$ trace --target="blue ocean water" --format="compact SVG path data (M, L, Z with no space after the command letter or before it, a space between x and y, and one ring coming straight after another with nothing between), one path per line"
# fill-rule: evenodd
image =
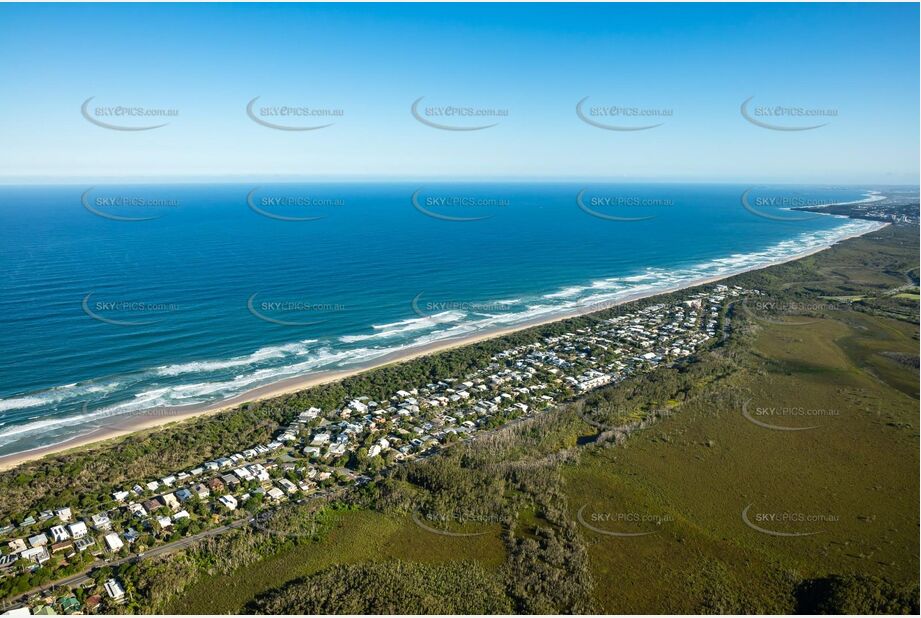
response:
M353 184L25 186L0 187L0 304L5 325L0 331L0 456L63 441L142 409L217 401L284 378L362 364L396 351L562 313L637 293L668 288L703 277L737 272L827 245L842 237L879 227L875 223L790 211L787 207L872 199L866 188L640 184Z

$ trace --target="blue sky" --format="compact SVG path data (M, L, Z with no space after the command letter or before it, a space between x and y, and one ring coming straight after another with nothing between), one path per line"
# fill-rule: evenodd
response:
M568 178L768 182L917 183L919 163L919 41L917 4L619 5L580 4L224 5L4 5L0 5L0 136L0 173L6 180L43 179L266 177L341 178ZM278 131L258 124L245 115L246 103L258 95L260 104L343 110L331 127L312 131ZM91 96L95 105L177 109L167 126L149 131L116 131L100 128L80 115L81 104ZM447 105L508 110L495 127L477 131L444 131L427 126L410 115L411 103L424 95L423 107ZM639 131L609 131L589 125L576 115L576 103L587 96L587 105L669 110L660 127ZM753 96L751 104L833 111L820 129L778 132L751 124L740 113L741 102ZM620 116L600 119L621 126L650 125L646 118ZM804 127L815 122L789 116L769 123Z

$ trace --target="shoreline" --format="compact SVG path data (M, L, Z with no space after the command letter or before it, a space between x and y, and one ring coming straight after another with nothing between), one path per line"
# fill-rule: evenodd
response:
M97 447L132 434L155 430L171 424L184 422L200 416L218 414L248 402L255 402L291 394L317 386L342 380L367 371L499 337L531 328L603 311L632 302L718 282L742 274L765 269L801 259L829 249L842 242L884 229L890 223L884 223L876 228L839 238L828 244L767 263L724 274L698 278L673 286L652 291L629 294L619 299L596 304L546 317L527 320L515 325L433 342L389 353L369 362L357 365L351 369L324 371L289 378L254 388L229 398L213 402L146 410L115 417L113 425L53 444L0 456L0 473L24 463L92 446Z

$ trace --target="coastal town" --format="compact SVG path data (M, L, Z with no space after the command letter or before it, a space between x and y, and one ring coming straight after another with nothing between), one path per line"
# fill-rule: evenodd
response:
M720 338L728 302L760 292L721 284L685 294L680 301L661 302L619 312L612 317L593 319L573 330L493 354L489 364L466 375L446 376L434 383L405 385L385 400L375 400L361 393L351 393L337 409L310 408L297 411L292 421L280 427L271 441L208 460L185 470L164 470L161 477L138 479L113 492L107 501L93 505L64 505L0 525L0 573L7 578L47 569L56 575L57 587L40 586L4 607L6 614L80 614L110 611L126 600L126 588L110 567L242 525L257 525L260 517L282 503L328 496L341 489L367 482L387 468L437 454L441 449L517 420L539 414L592 390L617 383L634 374L684 361Z

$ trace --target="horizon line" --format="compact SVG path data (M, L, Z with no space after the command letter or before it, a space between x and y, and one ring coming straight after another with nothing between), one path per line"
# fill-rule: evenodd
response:
M579 182L634 184L748 184L771 185L829 185L849 187L859 187L872 186L921 188L921 179L911 182L848 181L840 182L826 180L778 179L717 179L644 177L564 176L553 177L543 176L427 176L305 175L250 176L242 174L220 175L98 176L53 177L40 175L23 177L17 176L6 177L0 176L0 186L83 186L87 184L156 185L179 184L249 184L254 182L277 183L329 183L342 182L391 184L425 182L448 183L486 183L505 182L543 184Z

